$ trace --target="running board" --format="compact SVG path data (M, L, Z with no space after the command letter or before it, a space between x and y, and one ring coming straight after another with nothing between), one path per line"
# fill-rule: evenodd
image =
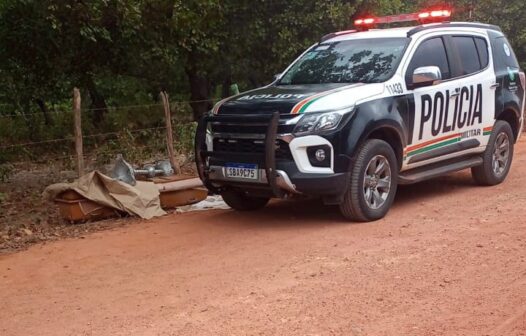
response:
M437 177L454 172L473 167L481 165L483 162L483 158L476 156L459 161L450 161L450 160L412 169L404 172L401 172L398 178L398 183L402 185L416 183L425 180Z

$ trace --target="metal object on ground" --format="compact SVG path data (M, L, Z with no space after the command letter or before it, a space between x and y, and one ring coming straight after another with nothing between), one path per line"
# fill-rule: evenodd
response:
M114 167L112 171L112 177L120 181L124 182L133 186L136 185L136 176L145 176L149 178L152 178L156 176L168 176L173 175L174 171L169 161L159 161L154 165L146 165L141 169L135 169L127 162L123 159L122 154L118 154L115 163Z
M136 183L135 175L133 167L123 159L122 154L118 154L111 175L111 177L115 179L134 186Z

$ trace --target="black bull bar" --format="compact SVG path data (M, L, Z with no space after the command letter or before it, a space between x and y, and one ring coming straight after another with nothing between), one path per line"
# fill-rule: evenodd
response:
M230 160L233 155L251 160L256 160L264 162L265 170L268 184L271 190L276 197L283 197L283 192L277 184L275 144L280 116L279 112L273 112L272 114L258 115L239 115L205 116L199 121L196 132L195 149L195 157L198 173L200 178L208 189L215 193L220 193L220 188L214 187L208 177L208 173L206 165L207 159L212 157L223 160ZM265 150L263 154L259 153L235 153L215 151L208 151L206 144L206 134L209 123L215 123L245 126L249 126L256 123L263 123L267 125L265 135Z

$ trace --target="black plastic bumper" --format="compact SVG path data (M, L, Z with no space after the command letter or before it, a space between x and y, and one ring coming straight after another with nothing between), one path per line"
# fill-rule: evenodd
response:
M238 187L248 190L253 189L267 189L272 196L283 197L286 193L277 185L278 170L286 173L297 192L312 196L334 196L339 197L345 193L348 183L348 173L327 174L307 173L300 172L294 161L286 160L276 160L275 152L276 146L276 135L279 122L279 115L276 111L273 115L206 116L199 123L197 129L195 149L198 172L205 186L212 192L221 194L221 188L216 185ZM206 145L206 131L209 123L225 123L233 125L248 125L258 123L267 125L265 137L265 153L248 153L230 152L208 151ZM257 163L266 173L268 184L231 182L227 181L210 181L208 162L213 162L217 166L222 166L226 163L231 162Z
M288 176L298 192L308 195L315 196L340 195L344 194L346 192L348 183L348 174L346 173L323 174L315 173L301 173L294 162L278 162L277 169L285 172Z
M263 166L265 169L268 182L268 185L276 197L283 197L283 192L278 186L276 182L276 170L275 143L280 115L278 111L272 114L268 115L246 115L236 116L232 115L218 116L206 116L202 118L197 127L195 148L196 162L199 175L205 186L212 192L221 192L217 188L213 186L208 177L206 164L207 160L211 157L228 160L232 160L232 156L243 157L251 161L263 162ZM206 149L206 131L209 123L213 122L243 125L254 123L268 123L265 136L265 154L251 153L243 153L211 152Z

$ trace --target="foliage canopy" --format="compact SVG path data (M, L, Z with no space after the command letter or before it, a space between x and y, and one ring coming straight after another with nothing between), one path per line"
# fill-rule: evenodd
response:
M326 33L349 28L354 16L360 13L374 13L380 15L412 11L429 5L429 1L404 2L400 0L342 0L324 1L302 0L147 0L102 0L80 1L45 0L2 0L0 4L0 89L0 112L27 115L27 126L31 127L30 115L36 111L44 113L46 123L52 123L47 110L68 103L72 86L79 86L85 94L87 106L95 109L92 116L95 126L105 120L108 106L149 103L156 100L159 90L166 90L178 99L205 100L228 95L230 84L238 83L243 90L266 83L304 49ZM501 1L497 0L458 0L449 2L457 12L457 19L470 19L500 25L510 38L520 60L526 61L526 3L522 0ZM210 101L191 104L195 118L211 107Z

